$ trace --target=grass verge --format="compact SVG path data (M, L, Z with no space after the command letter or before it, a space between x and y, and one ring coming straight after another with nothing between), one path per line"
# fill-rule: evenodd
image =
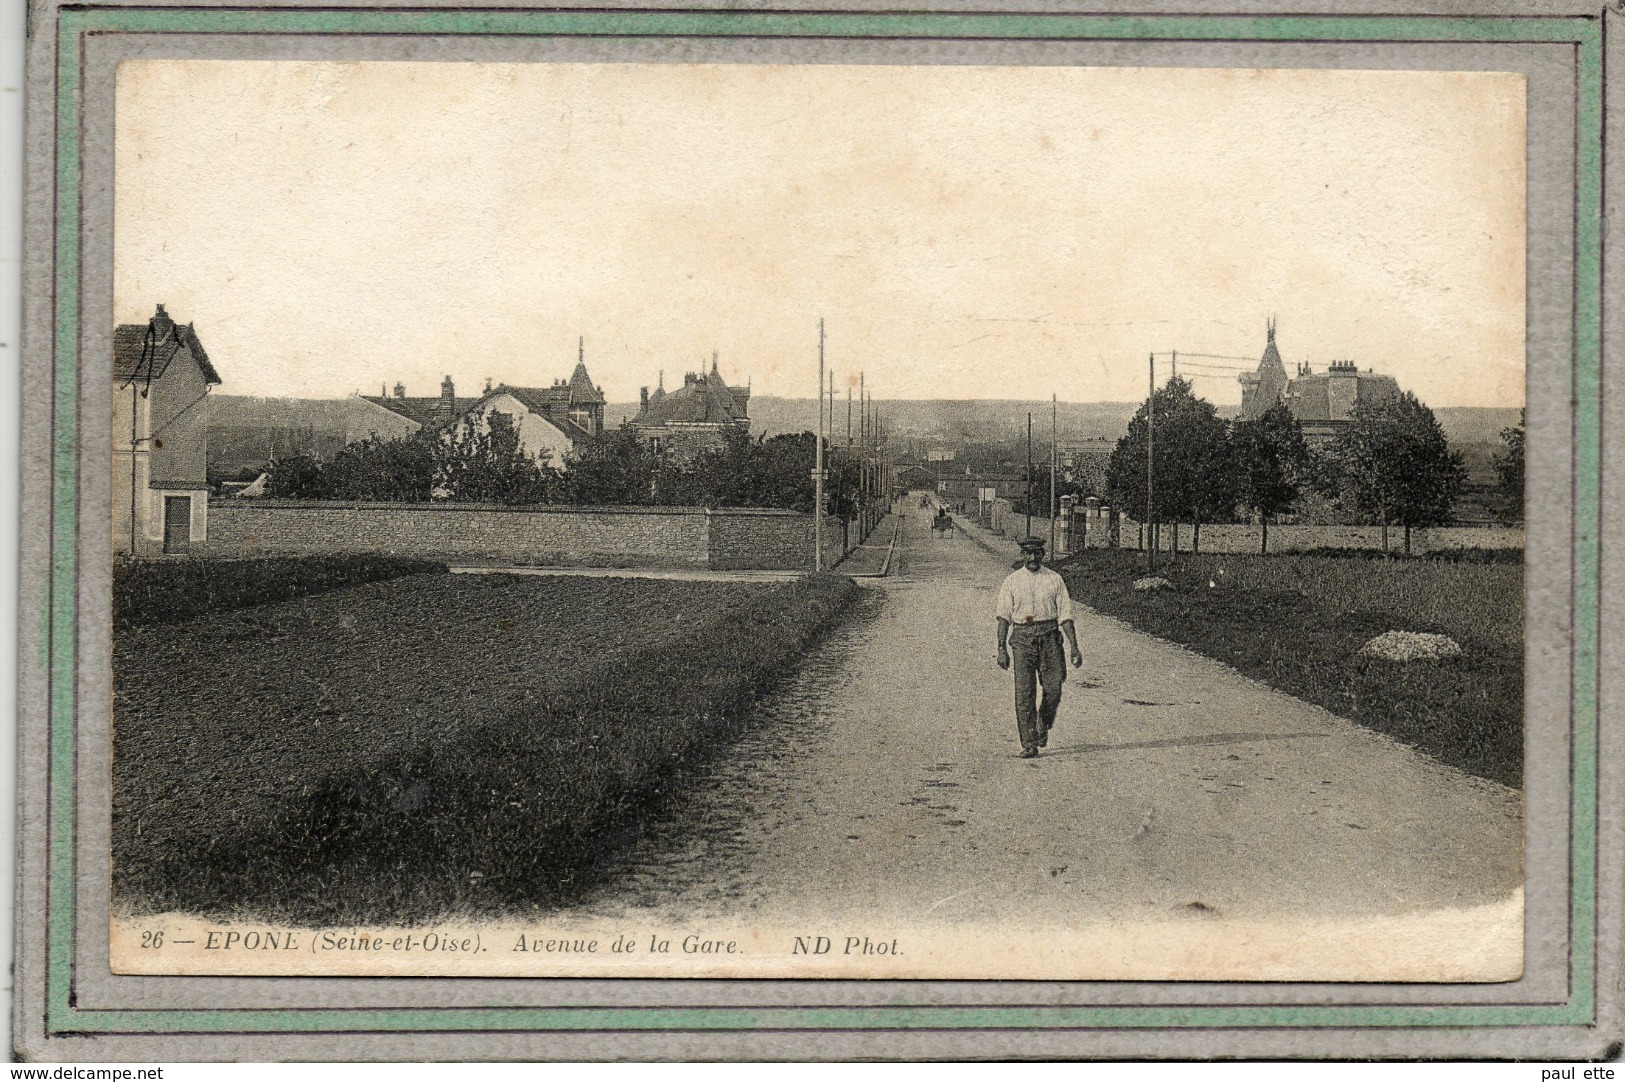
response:
M447 571L445 562L382 556L346 555L251 558L226 560L205 558L126 561L115 562L113 585L114 626L119 629L185 621L206 614L256 606L402 576Z
M834 575L785 585L505 576L416 576L119 635L115 643L114 892L120 908L330 924L418 921L448 914L512 913L567 900L605 870L619 848L695 763L725 744L750 722L753 704L842 616L859 590Z
M1135 591L1132 582L1146 574L1143 553L1101 550L1082 555L1060 568L1075 599L1151 634L1186 645L1267 684L1398 739L1464 771L1513 786L1521 786L1523 757L1523 636L1522 567L1516 564L1425 560L1359 560L1311 556L1181 555L1156 570L1173 585L1156 591ZM1462 643L1463 655L1447 660L1400 663L1359 656L1364 642L1390 629L1444 633Z

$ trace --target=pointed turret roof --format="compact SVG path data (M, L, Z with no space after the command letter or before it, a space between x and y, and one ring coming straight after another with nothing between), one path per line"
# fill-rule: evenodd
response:
M599 389L594 386L584 363L584 336L578 344L578 363L573 372L569 382L571 404L604 404L606 400Z
M1285 368L1275 341L1275 321L1272 316L1267 322L1267 344L1261 359L1259 370L1261 375L1268 370L1277 370L1284 376Z
M606 401L602 393L592 382L583 363L578 363L573 372L569 384L572 404L601 404Z
M1272 317L1267 320L1267 342L1258 367L1254 372L1244 372L1237 375L1243 389L1243 402L1240 417L1244 420L1256 419L1282 399L1289 385L1289 378L1275 340L1276 321Z

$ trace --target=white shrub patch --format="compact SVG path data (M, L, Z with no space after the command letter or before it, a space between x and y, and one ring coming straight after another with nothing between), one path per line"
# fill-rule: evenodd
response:
M1448 636L1439 634L1399 631L1389 631L1370 640L1360 650L1361 654L1392 661L1433 660L1457 656L1463 653L1460 645Z
M1172 585L1169 580L1161 577L1146 577L1134 581L1133 588L1138 591L1161 589Z

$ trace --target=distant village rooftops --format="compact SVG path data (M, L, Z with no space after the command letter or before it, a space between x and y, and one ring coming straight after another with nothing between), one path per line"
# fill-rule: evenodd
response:
M504 384L493 387L489 378L478 397L457 397L453 378L448 374L442 382L440 395L433 397L409 396L403 383L397 381L392 390L383 387L379 396L360 396L365 400L406 418L425 428L441 427L457 421L470 411L498 396L509 396L533 413L546 416L549 421L561 427L572 424L586 434L594 434L602 429L602 413L606 400L601 388L593 383L584 364L584 338L578 343L578 362L569 379L557 379L548 387L523 387Z

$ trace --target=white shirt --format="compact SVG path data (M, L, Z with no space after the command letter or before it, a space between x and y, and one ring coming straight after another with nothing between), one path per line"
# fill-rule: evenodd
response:
M1062 576L1047 567L1040 567L1035 573L1023 566L1010 574L1000 586L995 612L996 617L1017 625L1052 620L1064 622L1073 621L1072 604Z

